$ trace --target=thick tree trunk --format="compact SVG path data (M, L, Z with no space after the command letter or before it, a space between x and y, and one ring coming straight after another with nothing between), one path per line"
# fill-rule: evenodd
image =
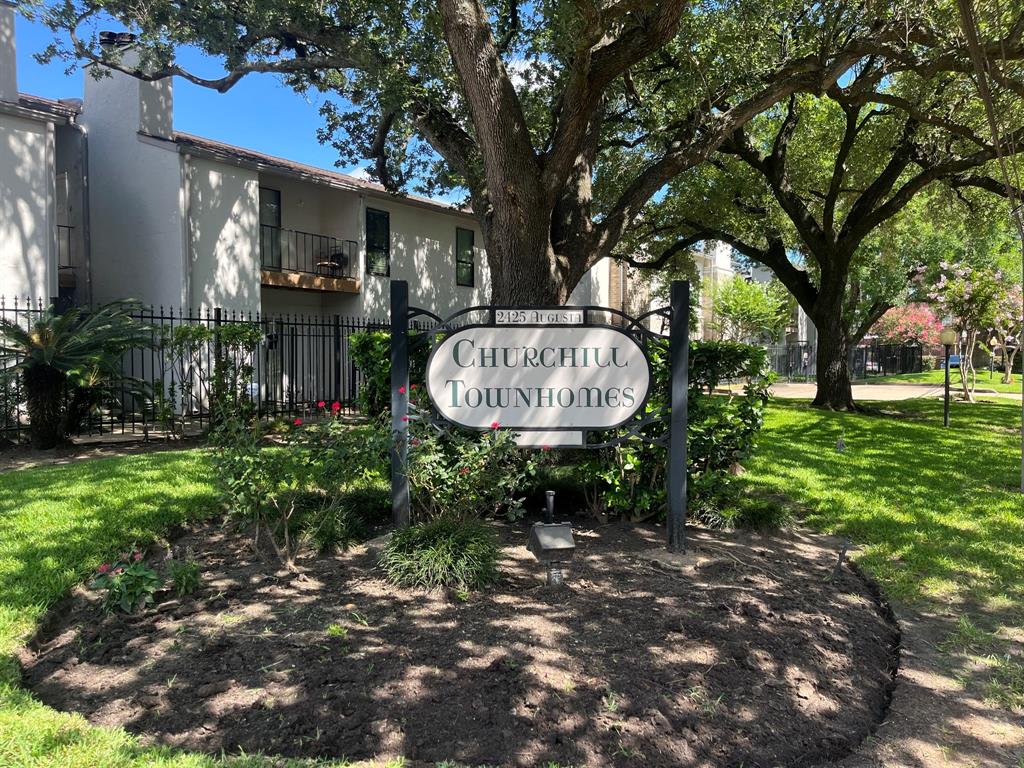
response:
M500 218L514 218L514 221L493 221L487 232L486 246L491 282L491 303L514 306L531 305L565 305L573 286L564 271L560 269L550 242L550 212L535 209L534 211L508 211Z
M813 402L813 406L836 410L857 410L853 398L849 364L850 346L849 334L844 326L840 307L835 307L833 311L818 316L815 320L817 331L817 350L816 373L817 392Z
M30 431L32 446L37 449L51 449L63 443L67 437L64 432L63 405L65 375L61 372L45 366L36 366L25 369L24 381L28 412L30 421Z

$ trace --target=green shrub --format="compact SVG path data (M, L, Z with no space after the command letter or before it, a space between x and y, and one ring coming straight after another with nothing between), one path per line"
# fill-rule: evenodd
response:
M366 538L368 527L366 521L358 512L347 497L343 496L324 501L320 506L307 512L302 520L307 538L319 552L324 553L347 550L350 546Z
M179 598L192 594L198 590L200 583L200 570L199 563L189 555L184 559L173 559L168 562L168 573L170 577L173 593Z
M138 319L140 304L133 302L114 302L94 308L73 307L59 314L53 305L42 312L27 329L11 320L0 318L0 381L17 378L26 402L33 448L50 449L64 442L75 429L102 405L114 399L114 394L145 397L149 395L149 384L127 374L122 363L122 355L129 349L148 349L154 346L154 328Z
M720 528L745 523L727 510L736 502L737 484L730 468L749 455L762 424L772 378L764 348L732 342L691 342L690 350L688 413L689 421L687 461L688 485L688 505L690 517ZM588 496L600 512L632 519L664 519L667 505L665 472L667 449L634 439L618 446L580 453L578 468L580 482L589 485ZM649 410L667 407L669 374L667 344L653 344L651 349L652 389L647 406ZM731 395L711 394L725 382L743 382L743 391ZM605 433L599 438L608 439L622 433Z
M370 526L380 525L390 521L392 514L392 503L390 486L385 484L378 484L368 485L364 484L351 489L340 494L337 501Z
M495 582L498 576L497 563L499 548L494 532L482 521L444 517L396 531L380 556L379 564L385 572L388 580L399 586L430 588L452 588L460 590L479 589Z
M121 553L116 561L101 564L90 584L91 588L106 591L103 606L108 611L119 610L130 613L152 604L154 594L162 583L158 574L144 562L140 551Z
M409 478L413 519L420 522L441 517L451 517L461 519L478 518L503 513L511 520L522 515L523 492L536 470L536 452L518 448L513 432L496 429L481 433L454 429L448 434L440 435L427 423L417 420L410 423L407 474Z
M362 376L357 397L358 404L363 413L369 416L378 416L390 412L390 331L367 331L351 334L349 342L350 355L357 369ZM411 344L409 349L410 363L410 382L421 386L425 378L426 363L430 350L429 344ZM418 333L414 331L409 334L412 340Z

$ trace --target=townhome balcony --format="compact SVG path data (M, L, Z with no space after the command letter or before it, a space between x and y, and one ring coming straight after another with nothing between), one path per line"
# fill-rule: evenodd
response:
M360 290L357 277L358 257L358 245L356 241L342 239L327 235L288 229L265 224L260 226L261 283L270 286L325 291L356 293Z

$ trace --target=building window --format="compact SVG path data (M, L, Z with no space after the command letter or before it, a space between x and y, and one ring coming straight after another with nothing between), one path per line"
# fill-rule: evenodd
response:
M265 187L259 187L259 215L261 260L263 268L279 270L282 266L281 213L281 194L279 190Z
M460 286L473 287L475 274L474 253L474 231L460 228L456 228L456 284Z
M366 269L368 274L382 276L390 276L390 229L389 212L367 208L366 213L366 250L367 254Z

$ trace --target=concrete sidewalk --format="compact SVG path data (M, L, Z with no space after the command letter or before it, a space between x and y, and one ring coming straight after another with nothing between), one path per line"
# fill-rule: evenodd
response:
M926 397L942 397L944 388L938 386L911 384L863 384L852 386L854 401L868 400L895 401ZM816 393L816 385L812 382L808 383L790 382L778 382L771 387L771 392L774 397L785 399L801 399L812 400Z

